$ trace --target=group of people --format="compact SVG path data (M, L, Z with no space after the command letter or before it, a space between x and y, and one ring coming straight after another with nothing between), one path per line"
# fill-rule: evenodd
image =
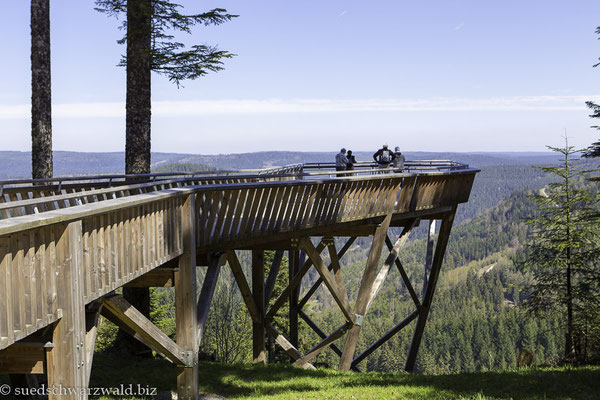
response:
M395 147L394 152L389 149L387 144L384 144L377 152L373 154L373 158L380 168L392 168L402 170L404 167L405 157L400 151L400 147ZM353 170L357 161L351 150L346 151L346 149L342 148L335 158L336 166L336 171Z
M356 163L356 159L351 150L346 151L346 148L341 148L340 153L337 154L335 158L336 166L336 171L353 170Z

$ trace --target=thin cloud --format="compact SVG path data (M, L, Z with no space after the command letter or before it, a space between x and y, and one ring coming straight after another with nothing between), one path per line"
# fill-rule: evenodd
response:
M453 29L455 31L457 31L463 28L464 24L464 22L459 23L461 24L456 25Z
M445 97L417 99L246 99L179 101L153 101L152 112L154 117L186 117L220 115L277 114L286 113L405 112L434 111L563 111L586 110L584 102L600 98L600 94L594 95L558 96L526 96L483 98L451 98ZM53 118L121 118L125 116L125 102L104 102L98 103L58 104L53 106ZM19 105L17 106L0 106L0 119L24 119L30 117L30 105Z
M341 17L347 14L348 14L348 10L342 10L338 15L338 17Z

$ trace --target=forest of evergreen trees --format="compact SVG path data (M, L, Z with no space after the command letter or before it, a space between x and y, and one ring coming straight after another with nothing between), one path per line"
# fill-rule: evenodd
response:
M531 198L534 192L524 187L541 187L552 181L551 177L529 166L493 166L484 168L473 190L474 203L452 231L446 254L442 273L417 362L419 372L436 373L516 368L520 350L533 352L535 365L560 363L565 342L565 327L561 313L552 313L542 317L530 314L523 304L528 295L526 288L532 281L532 272L521 268L529 227L526 222L540 213ZM221 273L201 350L203 357L223 362L238 362L251 361L251 321L230 271L226 267ZM357 350L358 354L415 310L414 305L397 271L392 271L366 317ZM410 325L358 365L363 370L386 371L402 371L414 326ZM398 256L419 295L423 284L426 243L424 222ZM331 332L343 324L343 317L325 288L320 288L305 306L304 311L326 332ZM370 241L362 237L341 260L350 299L355 298ZM154 289L152 319L170 335L174 335L173 292L168 289ZM305 352L321 340L305 323L300 321L300 348ZM287 283L287 258L283 259L274 293L275 299ZM285 335L288 330L287 307L282 307L275 320L276 328ZM316 361L336 368L340 358L328 349ZM273 360L287 362L289 357L270 343ZM101 347L110 345L111 328L104 323ZM311 271L303 284L302 293L318 278L316 271ZM240 251L240 259L249 277L250 254ZM574 184L595 191L595 185L581 179ZM512 192L498 204L496 193ZM270 265L271 253L267 253L266 265ZM343 338L337 344L343 346Z

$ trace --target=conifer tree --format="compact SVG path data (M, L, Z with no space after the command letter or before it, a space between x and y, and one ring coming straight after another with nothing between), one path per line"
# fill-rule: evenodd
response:
M538 167L556 177L558 180L530 198L538 205L539 215L528 221L531 227L527 245L527 257L523 265L533 271L534 281L527 289L529 295L524 304L530 310L537 313L552 312L560 312L564 316L565 336L564 359L577 362L581 360L581 341L583 337L580 322L585 316L590 306L597 306L599 291L597 279L598 235L596 227L589 220L594 214L593 206L594 200L589 191L577 188L577 180L583 182L584 172L573 165L572 158L577 152L565 139L565 148L548 147L552 150L561 154L563 158L560 167Z
M583 154L584 157L594 158L600 156L600 141L592 143L592 145L586 149L586 150ZM587 107L592 110L591 118L600 118L600 105L591 101L586 102ZM596 33L600 35L600 26L596 28ZM595 125L591 128L600 129L600 126ZM597 67L600 63L597 63L592 66Z
M193 15L185 15L180 12L182 6L167 0L96 0L97 11L105 13L110 16L120 17L126 15L121 27L126 33L119 43L127 45L126 55L122 57L119 66L126 66L126 133L125 170L126 174L139 174L150 173L151 157L151 71L164 75L179 87L182 81L189 79L193 80L210 72L222 70L223 60L234 55L210 45L195 45L188 48L182 43L174 40L173 32L181 32L191 34L191 28L196 25L218 25L228 21L235 17L224 9L217 8L207 12ZM124 288L124 297L145 315L149 317L150 309L149 292L147 288ZM139 353L145 349L132 339L128 347ZM120 337L129 340L121 331Z
M125 169L127 174L150 173L151 127L151 71L164 75L178 86L185 80L198 78L210 72L215 72L223 69L223 60L234 55L205 44L194 45L188 48L182 43L174 40L173 32L182 32L191 34L191 28L196 25L219 25L238 16L227 13L225 9L217 8L204 13L185 15L180 12L182 6L167 0L96 0L97 10L111 16L119 17L125 14L126 18L121 27L127 33L118 43L127 45L126 55L122 57L119 66L125 66L127 78L126 111L126 162Z

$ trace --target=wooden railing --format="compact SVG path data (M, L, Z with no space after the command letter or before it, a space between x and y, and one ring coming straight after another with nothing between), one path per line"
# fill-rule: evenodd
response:
M322 179L332 171L307 174L299 166L271 174L244 174L173 179L157 178L153 181L98 189L93 186L73 189L72 193L53 194L38 186L23 187L27 197L0 203L0 349L59 319L62 315L59 305L66 264L77 263L77 274L83 274L83 303L88 303L120 287L160 265L181 255L183 239L180 224L183 205L190 196L195 196L197 248L204 252L234 248L239 241L250 239L263 240L277 240L282 233L304 235L306 230L380 217L391 212L402 213L458 204L467 200L476 170L463 169L458 171L411 174L379 174ZM74 256L72 250L80 242L82 250L81 260Z
M245 238L268 235L357 220L383 215L390 211L389 199L395 200L402 181L401 177L384 176L380 178L344 178L328 181L293 181L281 183L233 185L221 185L211 188L201 188L199 192L198 223L199 230L198 247L202 248L228 241L241 240Z

